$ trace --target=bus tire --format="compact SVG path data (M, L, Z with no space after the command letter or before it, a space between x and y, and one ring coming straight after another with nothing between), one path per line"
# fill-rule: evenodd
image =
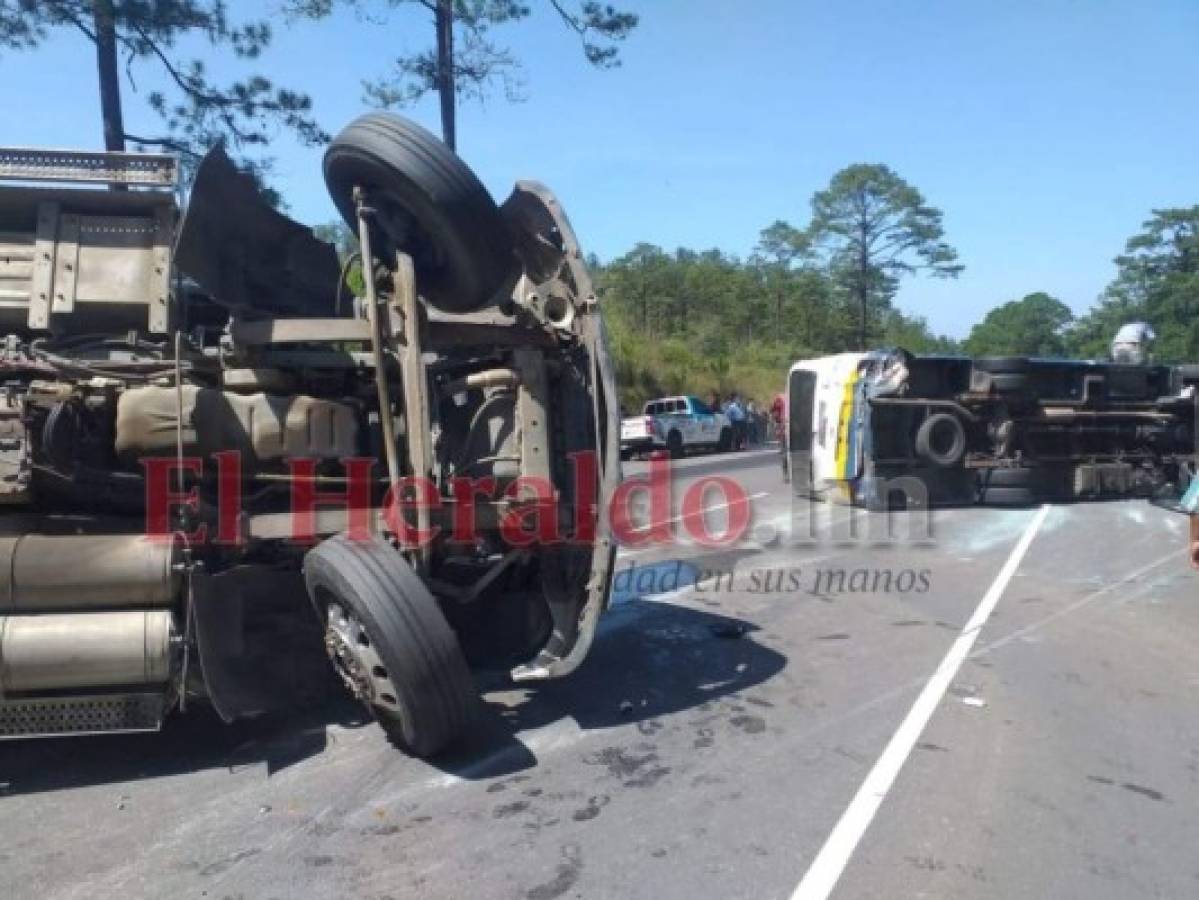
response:
M967 442L964 427L957 417L948 413L934 413L926 418L920 425L915 436L914 447L916 454L932 464L946 468L956 465L964 456Z
M981 493L981 502L986 505L1003 506L1028 506L1036 504L1039 498L1032 489L1021 487L984 487Z

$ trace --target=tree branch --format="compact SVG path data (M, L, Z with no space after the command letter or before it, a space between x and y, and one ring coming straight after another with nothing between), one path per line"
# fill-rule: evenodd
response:
M77 28L89 38L94 44L97 40L96 35L93 30L87 27L81 19L75 14L65 8L60 8L58 11L61 16Z
M215 106L226 107L235 103L232 99L224 95L207 93L199 88L193 80L179 72L155 41L138 25L130 23L132 28L138 33L144 43L144 48L157 57L172 79L184 92L198 100Z
M138 144L160 146L194 158L201 158L201 154L197 153L185 145L167 137L151 138L140 136L125 132L123 138Z
M565 24L581 36L585 35L587 28L586 24L579 20L577 16L567 11L559 0L550 0L551 5L557 12Z

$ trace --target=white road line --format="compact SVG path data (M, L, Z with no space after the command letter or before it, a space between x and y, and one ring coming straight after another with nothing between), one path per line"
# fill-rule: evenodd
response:
M1017 569L1051 508L1042 505L1027 527L1002 568L970 618L929 680L862 784L792 895L792 900L825 900L831 893L848 862L930 719Z
M735 506L768 496L768 492L759 492L746 497L736 498L735 500L706 507L701 512L705 517L708 513ZM655 527L677 523L684 518L684 513L663 521L655 523L651 523L631 529L635 533L646 532Z

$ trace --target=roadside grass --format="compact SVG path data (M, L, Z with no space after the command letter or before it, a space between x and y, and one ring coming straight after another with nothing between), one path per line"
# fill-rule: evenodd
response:
M775 394L784 390L787 371L792 361L807 355L802 348L792 348L779 343L754 340L730 348L713 345L702 338L656 337L637 333L617 321L609 324L621 402L627 413L639 410L647 400L662 396L689 394L707 401L714 391L723 399L734 392L762 406L768 406Z

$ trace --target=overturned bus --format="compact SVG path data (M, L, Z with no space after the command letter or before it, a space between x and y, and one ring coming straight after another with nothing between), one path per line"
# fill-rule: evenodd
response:
M170 712L202 701L227 721L295 707L329 680L322 656L401 748L420 756L436 754L470 732L477 700L471 670L500 667L518 681L564 677L581 664L607 601L614 554L606 501L620 479L618 405L599 305L573 231L556 197L540 183L521 181L498 206L463 161L431 134L402 118L377 112L352 122L326 149L323 173L333 201L359 240L355 257L339 262L333 247L265 203L253 182L217 147L200 163L185 210L176 205L176 161L167 155L0 149L0 253L0 678L0 738L155 730ZM540 515L557 526L548 540L524 527ZM320 678L306 682L304 662L314 656Z
M1017 506L1046 500L1149 496L1190 479L1195 451L1195 384L1199 379L1199 367L1002 357L917 356L902 350L873 350L798 361L789 370L787 389L788 425L785 436L785 473L797 494L880 509L910 506L982 503Z

